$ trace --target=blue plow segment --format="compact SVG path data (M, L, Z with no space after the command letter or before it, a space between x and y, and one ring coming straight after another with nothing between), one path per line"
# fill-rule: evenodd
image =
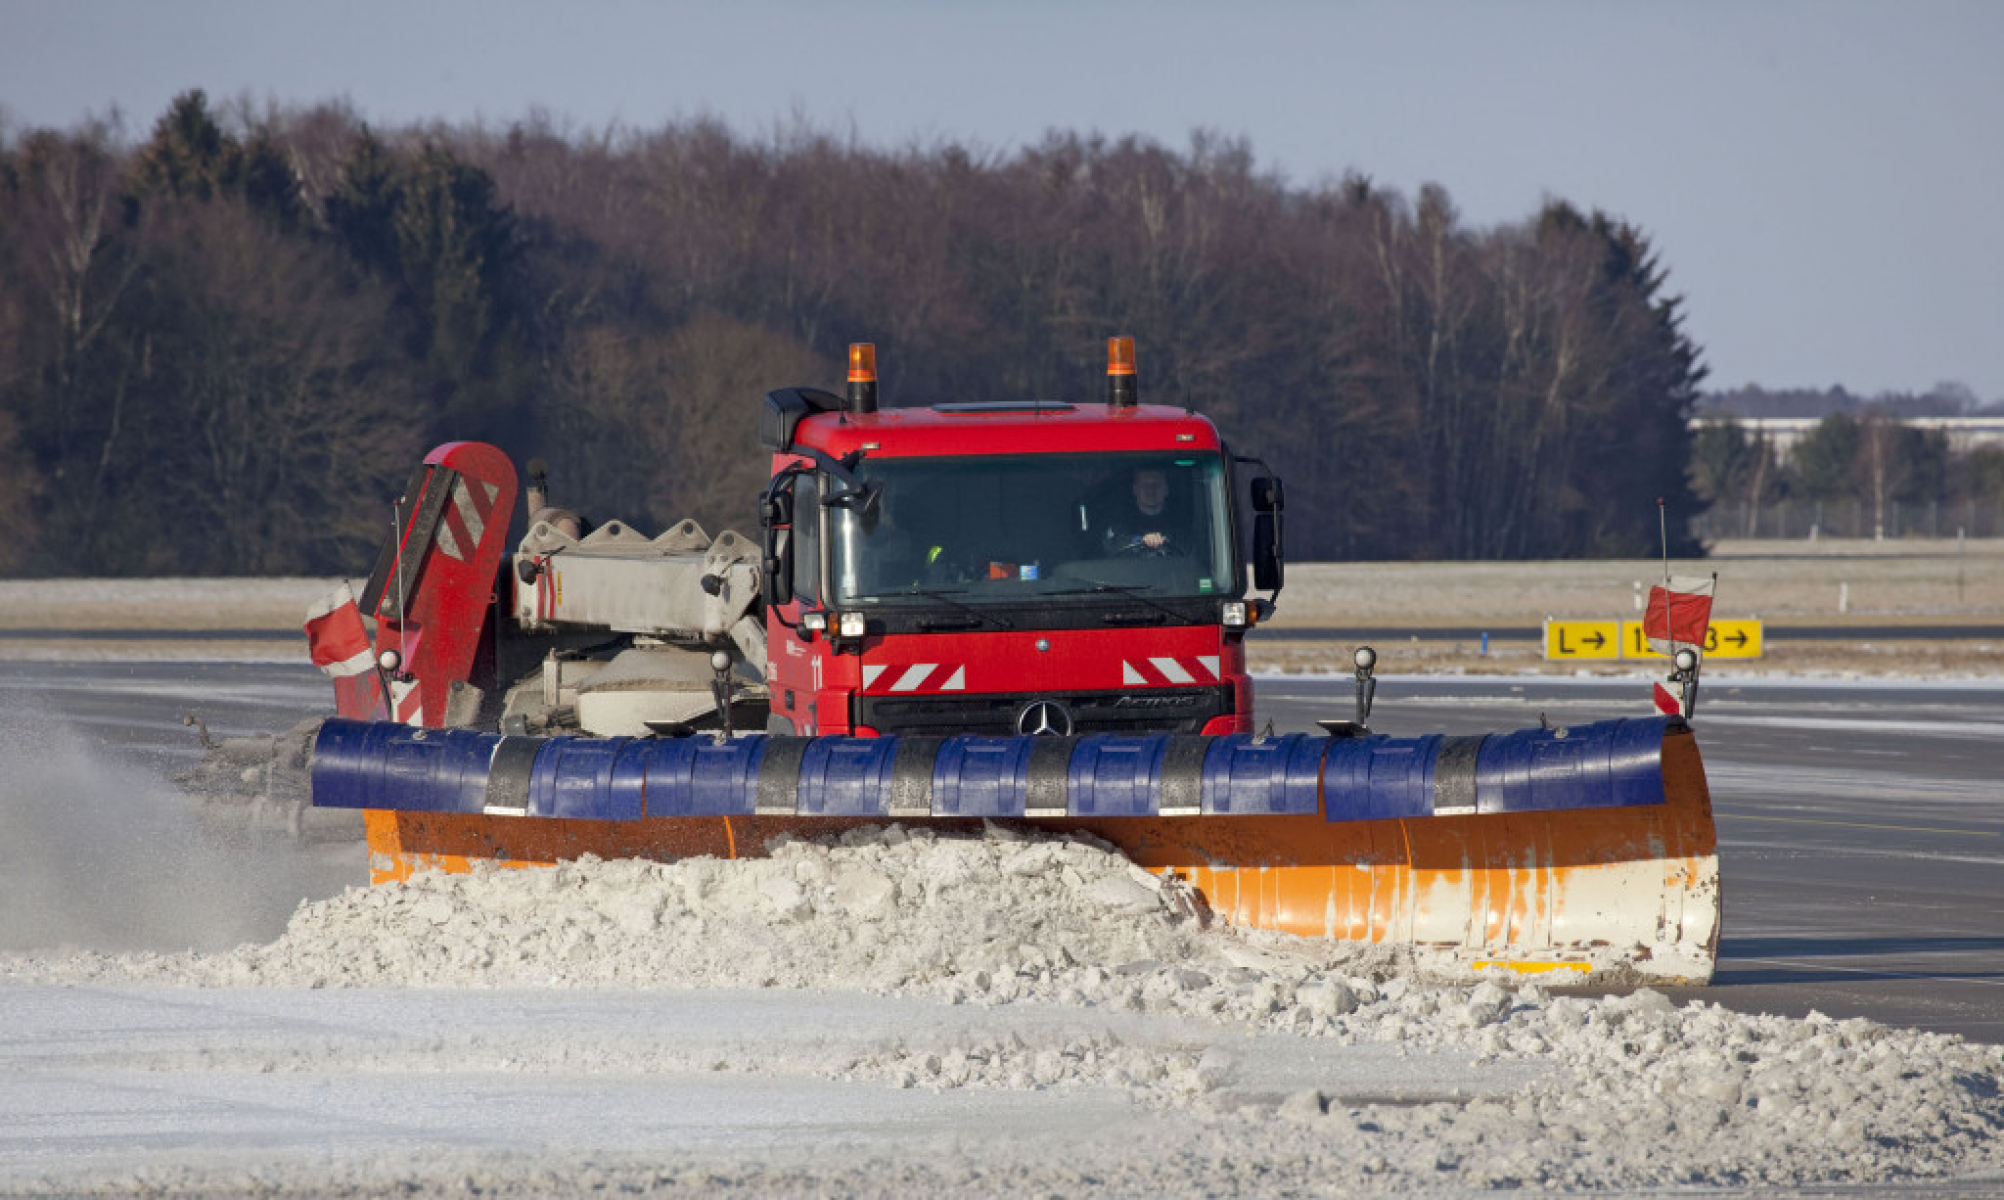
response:
M1660 805L1666 801L1660 754L1669 718L1649 717L1473 737L1177 736L873 738L537 738L329 718L315 739L311 775L315 806L411 812L632 822L657 818L763 816L854 818L1145 818L1320 815L1332 823Z

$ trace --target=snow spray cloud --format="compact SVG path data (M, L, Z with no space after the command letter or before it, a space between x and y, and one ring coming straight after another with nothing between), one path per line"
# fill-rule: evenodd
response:
M242 830L206 831L191 813L186 798L164 778L90 747L84 735L67 725L29 712L0 717L0 952L68 948L106 951L224 949L245 940L274 937L302 897L296 853L282 840Z

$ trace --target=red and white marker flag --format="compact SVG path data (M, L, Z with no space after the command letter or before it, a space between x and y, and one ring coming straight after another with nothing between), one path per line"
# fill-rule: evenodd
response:
M372 670L375 665L374 652L356 600L347 584L343 583L337 590L310 609L304 626L311 662L329 676L340 677L357 675Z
M1659 681L1654 684L1654 702L1659 711L1669 716L1685 716L1682 701L1682 693L1685 687L1681 680L1668 684Z
M1690 647L1702 654L1706 641L1716 583L1715 577L1676 577L1668 580L1667 585L1652 586L1645 611L1644 631L1651 649L1672 657L1679 647Z

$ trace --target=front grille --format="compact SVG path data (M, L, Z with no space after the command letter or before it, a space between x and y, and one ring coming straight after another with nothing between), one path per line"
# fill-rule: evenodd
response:
M1016 734L1016 716L1032 701L1056 701L1071 713L1075 735L1158 732L1196 734L1213 718L1234 712L1233 689L1228 685L1201 688L1130 691L1084 691L912 697L857 696L854 702L853 722L887 735L914 734L941 736L963 733L1003 736Z

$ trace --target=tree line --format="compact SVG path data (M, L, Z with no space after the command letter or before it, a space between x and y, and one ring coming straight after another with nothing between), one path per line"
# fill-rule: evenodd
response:
M1649 239L1630 223L1555 200L1522 223L1471 229L1437 186L1409 198L1360 176L1304 188L1258 168L1245 142L1198 134L1187 148L1059 132L1005 154L951 142L882 150L801 125L752 139L707 119L588 133L539 117L505 126L373 128L345 107L215 107L198 91L179 96L140 141L108 122L0 133L0 492L17 518L0 563L15 574L351 573L362 569L408 468L432 443L477 438L551 463L553 500L645 528L692 516L711 529L750 526L766 464L753 438L759 395L777 385L838 386L845 343L876 342L886 405L1023 397L1097 399L1108 334L1138 336L1143 400L1196 407L1288 478L1290 555L1299 559L1641 556L1657 552L1657 497L1669 504L1673 554L1700 552L1685 520L1700 509L1688 428L1705 372Z

